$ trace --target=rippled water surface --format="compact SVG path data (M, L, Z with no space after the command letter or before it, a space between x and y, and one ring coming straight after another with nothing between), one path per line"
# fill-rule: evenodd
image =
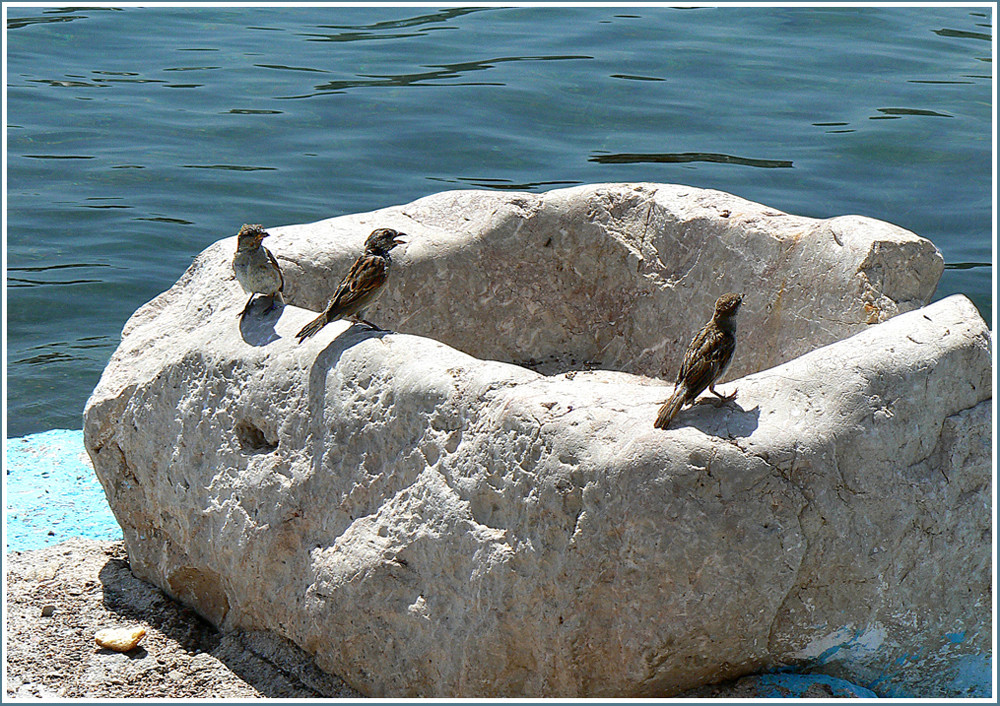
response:
M198 251L247 222L298 223L401 203L441 190L466 188L543 190L580 183L615 181L677 182L723 190L791 212L816 217L856 213L888 220L934 240L949 264L936 297L962 291L991 319L991 19L988 8L805 9L433 8L81 9L8 8L8 436L80 426L82 408L132 311L176 281Z

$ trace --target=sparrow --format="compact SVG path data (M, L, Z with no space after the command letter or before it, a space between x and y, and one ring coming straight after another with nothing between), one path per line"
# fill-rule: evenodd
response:
M258 224L243 224L238 233L238 245L232 263L234 273L237 280L244 290L250 293L250 297L240 315L241 319L249 310L256 294L269 296L272 300L263 313L271 311L275 305L275 298L284 304L282 293L284 285L283 275L277 261L270 251L261 244L262 240L270 235Z
M717 298L713 318L700 330L687 347L676 381L675 390L668 400L659 410L654 426L665 430L684 405L691 404L707 388L723 402L733 400L738 390L725 397L714 389L714 384L723 374L731 361L736 345L736 315L742 302L742 294L729 293Z
M375 301L380 294L387 279L391 263L390 252L395 246L406 242L402 237L406 235L390 228L380 228L373 231L366 240L364 252L354 263L340 282L334 294L324 311L315 319L305 326L296 334L300 343L305 339L312 336L328 323L345 317L355 323L363 323L375 330L384 330L363 318L363 311Z

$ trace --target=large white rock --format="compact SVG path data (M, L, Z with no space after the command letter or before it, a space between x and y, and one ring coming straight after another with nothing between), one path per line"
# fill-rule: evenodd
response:
M794 216L718 191L663 184L605 184L555 190L543 194L453 190L371 213L348 215L311 224L271 228L267 244L285 268L287 300L300 307L320 311L373 228L391 226L411 235L411 244L394 252L396 276L368 318L394 330L430 337L477 357L526 364L547 373L593 367L673 379L687 342L710 315L716 297L728 291L744 292L739 354L731 365L730 378L765 369L928 302L943 271L943 259L932 243L890 223L853 215L820 220ZM226 239L205 251L194 266L211 268L199 278L199 292L184 291L183 298L200 306L228 305L236 284L223 285L236 239ZM198 322L185 317L185 328Z
M135 313L85 412L86 445L126 538L132 569L223 627L273 630L315 655L319 664L367 694L381 696L659 696L783 664L809 664L876 689L934 696L954 694L961 666L988 654L990 635L990 341L984 324L969 301L957 296L874 325L864 324L924 303L940 271L940 257L928 242L881 222L850 218L819 222L775 214L731 196L681 187L617 185L531 195L445 194L381 212L279 230L269 244L286 267L289 307L237 322L244 295L227 273L232 239L208 248L174 287ZM481 357L618 368L544 375L517 365L478 358L425 336L373 332L338 321L301 346L293 336L318 308L354 252L327 237L348 231L355 247L376 224L397 227L412 235L391 288L371 319L460 344ZM761 370L737 381L737 405L686 409L666 433L651 424L671 385L635 374L673 365L720 290L748 290L734 370Z

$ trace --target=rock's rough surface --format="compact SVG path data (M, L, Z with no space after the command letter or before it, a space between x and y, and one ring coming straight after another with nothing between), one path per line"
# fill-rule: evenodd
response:
M134 577L129 570L122 543L74 539L45 549L10 553L4 558L7 583L6 629L6 698L54 701L70 698L229 698L362 698L338 679L319 670L309 656L291 644L266 632L229 631L221 634L187 608L172 601L154 587ZM682 698L734 698L817 697L865 695L865 689L820 675L781 674L752 676L683 693ZM89 639L98 626L123 620L140 622L149 628L148 640L142 648L127 657L95 648ZM50 600L60 607L39 621L39 605L55 608Z
M409 233L410 244L393 252L394 274L368 319L393 330L432 338L477 357L523 364L547 373L583 368L611 369L673 380L687 343L710 316L716 298L729 290L746 293L740 316L740 352L727 372L730 379L771 367L928 302L943 271L943 259L932 243L889 223L855 215L819 220L791 215L723 192L667 184L605 184L555 190L543 194L453 190L369 213L347 215L311 224L269 228L268 246L285 270L285 299L298 307L321 311L373 228L387 226ZM162 327L171 316L178 336L196 327L219 306L231 307L240 289L230 268L235 236L207 248L175 287L139 311L125 328L126 335L153 317ZM122 342L128 348L142 340L141 334Z
M566 362L565 355L634 372L652 371L676 356L709 307L720 273L727 289L754 288L760 309L747 302L734 370L763 370L738 381L737 406L685 409L666 433L651 424L670 385L617 371L574 371L548 376L510 364L476 358L429 338L333 324L300 346L293 335L314 313L293 306L237 321L244 297L225 269L232 242L205 251L175 287L136 313L85 412L86 445L123 530L133 570L223 627L273 631L293 641L361 692L377 696L658 696L784 664L823 664L833 675L926 696L949 695L961 659L987 654L990 635L990 341L984 324L969 301L957 296L870 327L864 323L923 303L940 271L940 257L926 241L875 221L815 222L777 214L733 197L694 191L686 211L677 187L643 185L577 189L540 196L444 195L370 215L278 232L274 252L287 260L288 301L301 305L326 260L316 231L354 224L354 241L379 224L411 233L401 276L370 319L405 330L418 321L482 356ZM670 310L678 329L639 330ZM862 333L825 347L816 347L859 329ZM560 262L568 278L551 282ZM929 670L906 664L915 654Z

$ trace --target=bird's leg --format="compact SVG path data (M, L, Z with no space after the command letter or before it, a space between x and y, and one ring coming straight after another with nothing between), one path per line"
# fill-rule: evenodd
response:
M268 308L263 313L268 313L276 307L276 302L280 302L281 306L284 307L285 305L285 301L282 293L279 289L275 294L271 295L271 302Z
M276 298L280 297L280 293L276 295L270 295L269 300L269 305L263 310L262 314L266 314L273 310L276 306Z
M362 323L368 326L373 330L378 331L384 331L386 330L377 326L364 318L359 314L355 314L347 317L346 318L354 323Z
M250 297L247 302L244 308L237 317L241 318L246 315L246 314L250 309L255 296L255 294L251 293Z
M724 403L732 401L736 396L738 390L734 389L731 394L727 395L723 395L714 389L714 383L709 386L710 392L720 398L720 401L715 405L718 406Z
M371 328L376 331L385 331L387 330L378 326L363 318L359 318L359 321L367 325Z

